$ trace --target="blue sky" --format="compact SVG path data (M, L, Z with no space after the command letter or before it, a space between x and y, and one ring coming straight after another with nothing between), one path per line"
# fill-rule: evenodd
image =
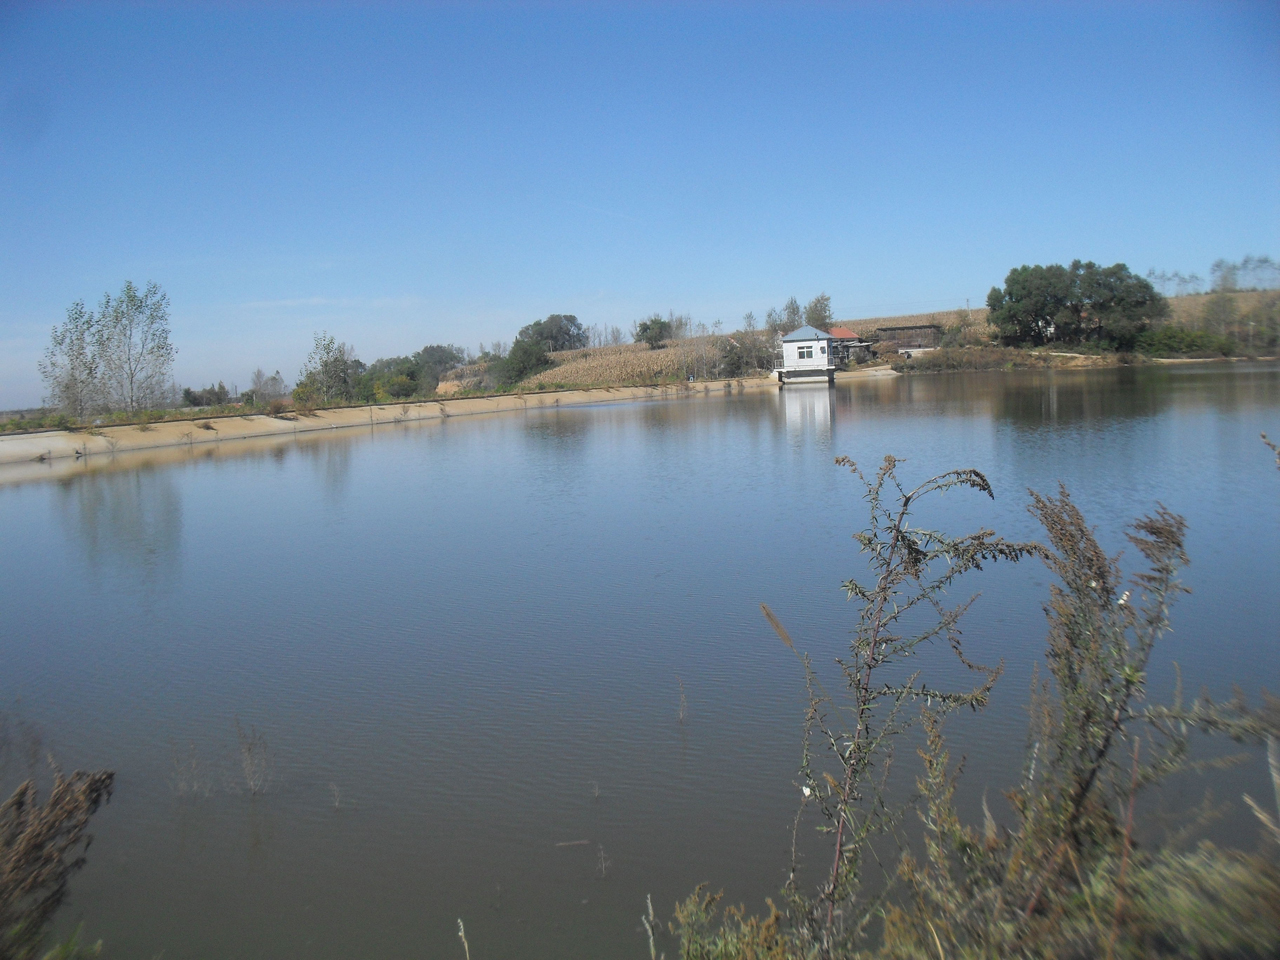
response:
M696 4L110 4L0 7L0 409L37 404L42 392L35 361L70 303L154 278L170 295L179 384L244 383L256 365L295 377L315 331L329 330L369 360L447 341L475 348L553 311L623 327L652 311L674 309L711 324L826 291L839 318L945 309L983 297L1013 265L1085 259L1206 274L1214 258L1280 253L1280 9L1274 3Z

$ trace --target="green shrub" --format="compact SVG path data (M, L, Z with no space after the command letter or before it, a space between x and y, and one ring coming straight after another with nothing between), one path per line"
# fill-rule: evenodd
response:
M494 365L499 385L511 386L550 367L551 363L545 346L542 342L534 340L517 340L512 346L507 356Z
M418 384L406 375L397 375L385 381L385 390L392 398L401 399L412 397L418 388Z
M12 418L0 424L0 433L22 433L49 430L68 430L77 427L76 419L65 413L58 412L44 414L34 417L18 417Z
M1141 353L1158 357L1216 357L1231 356L1235 351L1233 342L1227 337L1205 331L1170 325L1165 325L1158 329L1145 331L1137 340L1137 350Z
M897 355L890 362L895 371L925 373L929 372L970 371L1029 367L1046 367L1052 365L1052 356L1014 347L992 347L943 348L916 353L910 359Z

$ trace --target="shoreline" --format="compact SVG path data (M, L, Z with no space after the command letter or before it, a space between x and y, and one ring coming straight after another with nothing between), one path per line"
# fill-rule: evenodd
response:
M71 476L77 468L96 466L124 454L166 452L184 457L195 451L213 453L229 443L233 449L250 449L255 441L286 441L354 428L443 421L457 417L634 401L709 398L780 388L772 376L633 387L601 387L453 399L424 400L405 403L324 409L308 414L290 413L281 417L251 414L104 427L91 430L64 430L0 436L0 485ZM901 376L886 366L835 374L838 381L870 379Z

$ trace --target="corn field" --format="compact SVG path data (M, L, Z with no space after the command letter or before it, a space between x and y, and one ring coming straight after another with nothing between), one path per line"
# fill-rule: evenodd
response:
M652 383L684 379L691 374L701 377L711 375L717 365L720 349L716 337L701 337L669 342L660 349L652 350L643 344L631 344L558 352L551 355L555 366L523 381L521 387L531 387L561 385L570 386L621 385Z
M845 321L835 321L835 325L846 328L864 337L874 335L879 328L929 324L937 324L945 331L961 325L965 319L963 310L951 310L909 315L871 318ZM989 312L985 306L970 310L973 328L995 335L994 328L987 327L986 319Z

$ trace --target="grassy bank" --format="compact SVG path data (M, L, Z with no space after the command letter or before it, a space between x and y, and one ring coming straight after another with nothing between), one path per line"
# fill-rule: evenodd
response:
M228 404L212 407L143 410L130 412L120 411L96 415L81 421L63 412L43 410L23 414L0 422L0 435L37 433L47 431L89 432L117 426L135 426L145 428L156 424L194 422L219 418L243 416L294 416L294 406L291 400L281 400L272 405Z
M274 401L269 405L231 404L209 407L118 412L96 416L89 420L78 420L63 413L44 411L0 422L0 436L32 434L53 431L64 431L92 436L119 427L131 427L143 432L171 425L188 424L199 430L214 430L216 423L230 419L267 418L289 424L321 413L343 411L383 411L441 402L510 398L575 389L574 385L539 383L531 385L496 386L488 389L477 388L437 391L399 401L360 403L345 402L323 403L298 403L290 397ZM663 386L652 381L646 384L608 384L600 386Z
M984 346L943 348L916 354L910 358L895 356L890 359L891 368L897 372L922 374L943 372L1027 369L1071 369L1137 365L1162 360L1195 360L1252 359L1234 352L1217 336L1172 330L1170 335L1161 337L1147 349L1133 352L1123 352L1087 345L1065 346L1061 349Z
M892 370L905 373L926 373L1015 369L1075 368L1106 366L1135 362L1133 355L1105 354L1087 355L1040 349L992 346L969 346L965 347L947 347L916 354L909 358L898 356L891 360Z

